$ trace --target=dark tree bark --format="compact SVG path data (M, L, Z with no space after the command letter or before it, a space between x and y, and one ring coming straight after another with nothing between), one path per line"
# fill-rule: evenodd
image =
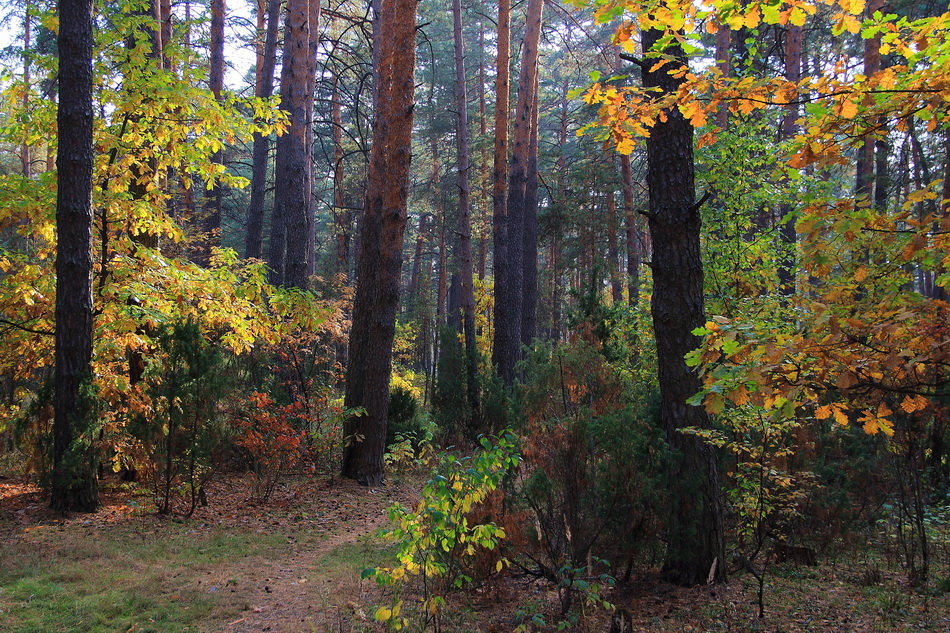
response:
M476 418L479 410L479 396L477 374L477 358L475 324L474 272L471 230L471 191L469 177L471 167L470 160L464 42L462 32L461 0L452 0L455 71L455 93L457 114L456 123L459 205L458 251L459 293L465 349L468 398L473 414Z
M276 139L275 188L268 261L271 268L271 283L303 288L307 287L306 264L306 249L308 230L307 218L310 198L310 180L308 136L307 92L310 86L308 79L308 59L310 51L310 20L308 0L288 0L287 4L281 78L281 108L286 112L288 119L288 131Z
M246 258L262 258L264 200L267 187L267 172L270 143L269 135L255 134L253 139L251 187L247 221ZM258 65L255 92L257 97L267 99L273 95L273 82L276 63L277 40L279 31L281 0L266 0L266 33ZM262 5L258 10L263 16Z
M342 474L365 485L382 484L392 351L398 302L403 240L405 231L413 114L416 14L416 0L380 0L380 22L386 25L373 46L379 53L377 104L367 184L346 379L345 405L348 409L361 408L364 412L349 416L344 426L348 443L345 450Z
M89 394L83 394L84 386L91 389L92 327L92 220L91 197L93 161L93 118L92 79L93 25L91 0L60 0L58 45L59 63L58 81L59 87L57 172L58 176L56 213L57 235L56 278L53 461L51 505L54 510L92 512L99 506L96 476L96 455L91 438L94 412Z
M493 272L495 283L494 325L492 353L492 362L499 374L503 376L509 372L513 378L514 360L509 357L512 346L508 339L509 331L499 332L499 321L508 321L504 280L508 277L510 267L508 247L507 174L509 134L510 72L510 0L498 0L496 76L495 88L496 96L494 116L494 148L492 182L492 205L493 209L492 226L494 251Z
M210 40L209 49L209 87L216 100L221 101L224 84L224 33L226 6L225 0L211 0ZM196 260L206 266L210 261L211 249L220 245L221 210L223 191L219 181L215 180L212 189L208 191L200 224L203 236L198 249ZM224 163L224 149L214 153L212 160L216 163ZM156 32L161 34L161 28Z
M722 506L716 457L712 448L696 437L678 432L685 427L710 428L710 420L703 408L690 406L685 402L700 390L701 384L697 376L685 363L684 356L700 345L692 330L704 323L703 270L700 253L700 215L695 195L692 127L675 107L666 112L666 120L655 123L647 140L649 207L649 223L653 244L653 298L651 306L658 358L658 377L661 395L661 420L670 444L678 452L673 470L677 478L672 501L673 512L670 518L664 574L670 581L687 586L704 583L710 575L715 579L723 579L725 571ZM686 56L678 45L670 44L661 52L672 58L673 63L643 74L644 87L658 89L661 94L675 93L684 79L669 74L686 65ZM643 33L644 50L652 50L662 35L658 30L648 30Z
M495 279L495 351L498 373L507 386L515 382L515 366L520 358L523 294L524 228L526 184L530 159L531 132L533 117L535 80L537 75L540 34L544 0L529 0L526 11L526 23L516 109L512 135L513 142L508 174L507 213L505 228L500 235L507 245L504 249L505 275Z

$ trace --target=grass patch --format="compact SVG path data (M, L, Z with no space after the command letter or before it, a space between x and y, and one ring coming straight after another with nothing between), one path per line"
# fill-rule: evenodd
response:
M318 561L316 566L325 575L334 577L358 574L365 568L389 565L394 562L395 546L381 541L372 537L364 537L356 541L343 544L323 555Z
M197 624L210 617L235 612L235 605L201 584L204 571L278 548L285 541L279 535L234 531L226 532L202 532L183 524L166 526L159 532L147 534L130 530L60 531L42 538L48 543L17 544L5 547L0 558L0 630L10 633L111 633L118 631L173 633L197 630Z

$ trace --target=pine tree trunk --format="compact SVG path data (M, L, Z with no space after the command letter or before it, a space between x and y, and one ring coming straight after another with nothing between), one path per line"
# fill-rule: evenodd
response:
M252 154L252 170L250 200L248 211L246 245L246 257L258 258L262 257L264 203L267 186L267 172L270 143L269 135L255 134L253 139ZM256 96L267 100L273 95L273 81L276 64L277 40L279 31L281 0L267 0L266 33L257 75Z
M493 321L494 325L492 355L492 363L502 378L514 380L514 359L510 357L512 345L508 338L511 332L500 325L510 320L508 314L507 279L511 265L509 258L509 241L507 199L508 186L507 173L509 134L510 72L510 0L498 0L496 76L495 90L496 96L494 119L494 148L492 182L492 202L493 212L492 223L494 254L493 260L494 292L495 297Z
M715 451L698 438L678 432L685 427L710 428L710 419L702 408L688 405L686 401L700 390L701 384L697 376L685 363L684 356L700 344L692 331L704 323L703 270L700 253L700 214L695 198L692 126L675 107L666 112L666 120L655 123L647 142L650 233L653 241L653 288L652 315L657 349L658 375L661 397L661 419L669 443L677 452L672 472L677 477L672 502L673 510L669 525L664 575L672 582L686 586L705 583L712 570L714 579L724 579L723 511ZM673 62L651 72L644 70L643 81L645 88L658 88L661 94L675 93L683 81L682 76L674 77L669 73L686 65L686 56L678 45L670 44L662 52L672 58ZM643 33L644 49L651 50L661 38L660 31L648 30Z
M306 289L307 282L306 271L307 217L310 194L308 133L307 94L310 85L308 81L308 61L310 49L310 21L308 0L288 0L287 5L281 79L281 107L288 116L288 130L276 140L275 191L268 261L271 267L272 283Z
M459 203L458 266L460 278L459 287L465 349L468 399L473 415L477 416L479 406L475 320L474 273L470 218L471 198L469 175L471 166L470 160L464 42L462 35L461 0L452 0L455 71L455 91L457 115L456 124Z
M216 100L221 101L222 97L224 77L224 32L226 7L225 0L211 0L210 42L209 47L209 87ZM202 237L195 260L204 265L210 262L211 249L220 245L221 210L223 191L220 182L216 179L210 191L208 191L200 224ZM214 153L212 160L216 163L224 163L224 149Z
M24 117L29 110L29 103L31 88L31 41L32 19L30 12L30 5L26 4L24 12L23 25L23 51L22 55L23 67L23 92L21 100L21 107ZM32 148L26 135L21 144L20 152L21 168L21 174L26 178L32 178Z
M495 329L495 352L498 358L498 372L505 384L510 385L515 381L515 366L520 358L523 298L525 197L529 163L534 102L534 87L538 69L538 52L544 0L528 0L527 9L523 53L519 78L518 95L512 134L512 147L508 175L506 230L503 234L507 247L504 257L506 261L506 274L495 279L496 306Z
M362 245L358 265L346 381L345 405L347 409L361 408L364 412L348 417L344 431L349 442L345 450L342 474L365 485L380 485L383 481L383 455L385 448L392 350L399 293L402 250L406 221L414 95L414 76L416 25L416 0L380 0L380 22L387 26L380 31L377 105L370 158L361 241Z
M640 216L635 207L633 188L634 183L631 163L629 155L620 155L620 161L621 181L625 221L625 230L627 257L627 276L628 304L635 307L639 300L639 293L640 289L639 274L642 258L642 249L640 237Z
M537 218L538 210L538 119L539 115L538 94L539 84L538 73L536 70L532 94L531 128L526 169L524 207L522 266L522 309L520 340L522 345L529 345L536 336L538 284L537 280L538 238Z
M92 297L92 214L91 203L93 156L93 21L91 0L59 0L58 70L59 100L57 111L58 142L56 223L57 227L55 335L53 458L51 506L54 510L89 512L96 510L99 504L96 476L96 456L92 436L94 409L83 389L91 380L93 302Z

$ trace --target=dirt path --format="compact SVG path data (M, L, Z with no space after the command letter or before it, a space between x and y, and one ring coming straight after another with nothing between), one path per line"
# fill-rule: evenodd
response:
M349 482L335 486L338 504L325 520L332 531L322 538L299 544L291 543L284 556L256 561L228 570L233 576L243 576L256 579L257 589L249 597L251 606L241 617L218 628L207 629L216 633L300 633L349 630L353 620L367 619L366 606L377 593L375 585L359 577L361 567L368 566L384 547L375 535L386 525L386 510L394 501L411 502L414 493L409 489L392 486L375 490L360 489ZM348 498L360 504L349 504Z

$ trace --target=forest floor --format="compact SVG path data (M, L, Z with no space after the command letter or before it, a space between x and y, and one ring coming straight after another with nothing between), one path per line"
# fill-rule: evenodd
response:
M150 497L127 485L106 486L103 509L94 515L58 516L47 509L37 486L15 479L0 479L0 631L7 633L139 633L151 632L286 633L383 631L383 626L373 621L374 606L388 601L381 588L359 576L362 569L387 563L393 548L377 535L386 522L386 508L396 501L411 505L421 484L417 478L396 478L384 488L367 489L345 480L301 478L284 484L265 507L248 504L248 482L240 478L223 479L209 485L209 504L187 519L155 515ZM629 630L659 632L935 632L950 632L950 593L908 589L902 573L879 552L866 550L816 567L774 566L767 580L765 618L755 618L755 585L750 575L737 575L726 585L681 590L645 577L606 596L629 615ZM507 576L477 590L451 594L440 625L441 631L508 632L525 622L523 630L553 630L558 620L556 591L542 582ZM601 610L573 626L574 630L609 633L609 617ZM935 579L948 578L947 546L934 551L944 558L935 565ZM881 569L879 581L869 583L867 571ZM529 622L535 614L548 624L541 629Z

